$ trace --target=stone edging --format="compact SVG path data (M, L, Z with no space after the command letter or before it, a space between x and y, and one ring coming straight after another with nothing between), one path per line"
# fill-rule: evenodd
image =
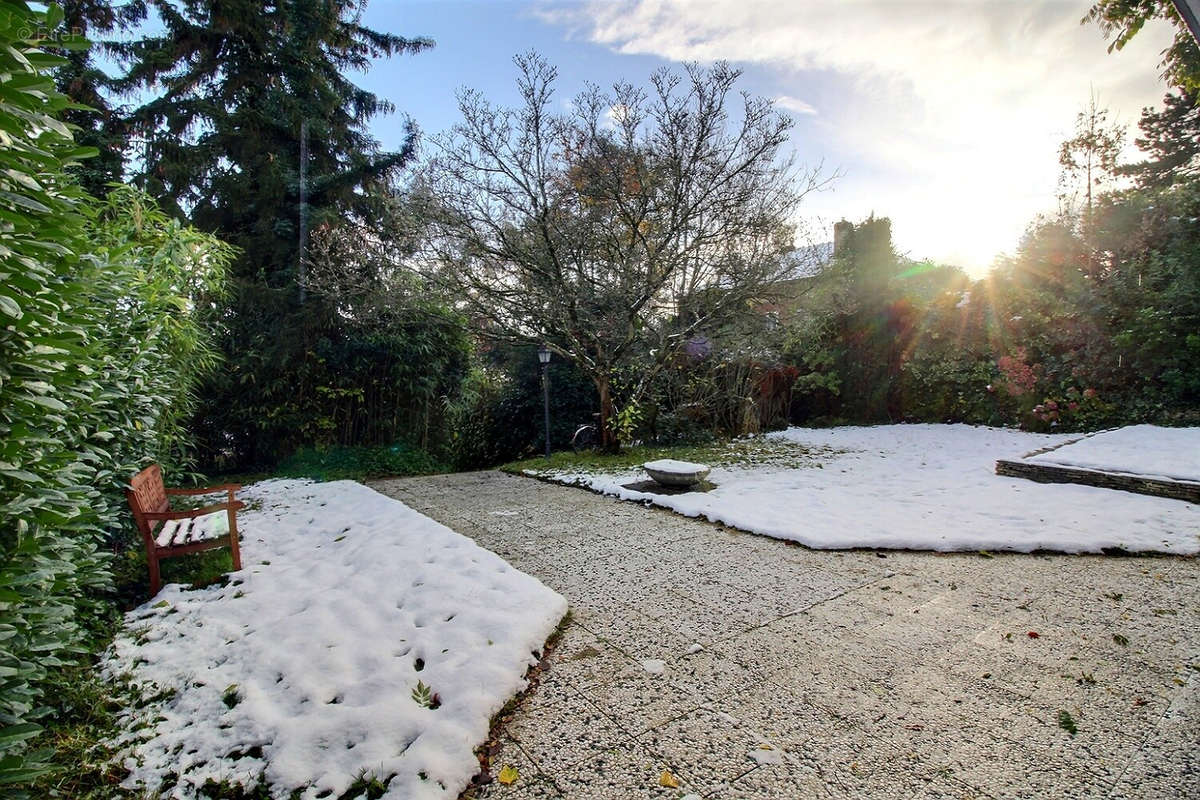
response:
M1023 478L1042 483L1072 483L1181 500L1188 502L1200 504L1200 483L1194 483L1077 468L1002 459L996 462L995 471L998 475Z

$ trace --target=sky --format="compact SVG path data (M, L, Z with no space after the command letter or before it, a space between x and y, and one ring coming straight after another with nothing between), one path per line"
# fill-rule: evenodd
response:
M1150 24L1122 51L1109 54L1100 29L1079 23L1090 5L1087 1L958 0L950 3L883 0L597 0L593 2L551 2L547 0L371 0L364 24L406 36L428 36L437 42L434 50L379 61L358 83L395 103L399 111L370 125L385 147L399 146L407 114L427 139L458 121L456 91L471 87L501 105L516 105L514 54L536 50L559 68L559 98L564 105L589 82L606 87L620 79L643 83L657 68L725 60L744 71L740 88L771 99L795 120L790 145L800 162L837 175L830 189L806 197L800 222L822 232L840 218L860 221L870 215L891 217L897 247L910 257L958 265L980 276L1000 253L1012 252L1034 216L1056 209L1057 150L1091 95L1130 130L1127 158L1137 155L1132 144L1141 108L1159 104L1167 88L1159 77L1160 51L1170 43L1171 30L1164 24Z

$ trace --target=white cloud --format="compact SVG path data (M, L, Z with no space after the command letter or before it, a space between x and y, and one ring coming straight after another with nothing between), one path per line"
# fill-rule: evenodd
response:
M833 192L815 198L811 208L825 217L862 218L872 211L892 217L899 243L917 255L954 261L978 270L999 250L1011 250L1025 226L1037 212L1051 209L1057 173L1056 151L1091 92L1125 124L1135 125L1142 106L1158 103L1166 88L1157 78L1159 53L1171 36L1165 25L1148 25L1122 52L1109 55L1098 27L1079 24L1090 3L1086 0L1070 2L837 2L809 0L631 0L542 9L542 15L622 54L649 54L676 61L721 59L763 66L787 93L777 99L782 107L805 114L813 107L795 96L815 97L813 88L835 76L841 95L820 98L821 116L809 115L797 127L797 147L845 173Z
M606 111L604 116L605 124L611 128L617 128L624 124L629 117L630 109L627 105L619 103L612 106Z
M794 97L787 95L781 95L774 99L776 106L793 112L797 114L813 115L817 114L817 109L809 103Z

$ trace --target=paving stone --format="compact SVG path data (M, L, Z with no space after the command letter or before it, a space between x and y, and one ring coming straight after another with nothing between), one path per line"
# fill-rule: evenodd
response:
M575 690L613 679L632 663L629 657L606 641L575 622L567 627L539 677L539 690L534 694L543 694L549 691L561 691L563 686Z
M721 784L704 797L708 800L778 800L782 798L850 798L848 794L832 792L827 784L815 770L786 761L782 764L757 767L743 774L733 781Z
M763 683L766 676L762 673L746 667L719 650L705 649L694 653L683 652L667 662L665 668L676 683L693 688L696 694L714 701L746 690Z
M711 707L696 709L683 716L642 734L638 739L647 749L659 755L680 774L687 776L700 794L707 794L725 786L759 765L751 756L759 752L760 745L770 745L766 738L756 733L747 723L724 711L719 711ZM773 749L782 760L782 745L775 745Z
M541 773L537 766L517 742L507 735L500 735L489 755L489 783L469 790L464 795L469 800L530 800L562 797L557 787ZM511 784L503 784L495 779L506 765L517 769L519 778Z
M1200 702L1194 679L1176 699L1162 718L1156 730L1149 736L1116 783L1111 796L1112 800L1158 800L1168 798L1200 798Z
M672 798L696 792L711 800L805 800L810 797L864 800L1103 798L1110 800L1189 800L1200 796L1200 690L1200 559L849 551L816 551L560 486L487 472L382 482L376 487L471 537L565 595L575 615L530 693L497 730L497 756L517 765L522 777L512 787L491 783L474 790L480 800ZM1078 728L1074 737L1059 725L1059 711L1068 711ZM680 779L678 790L657 785L664 768ZM779 756L750 757L760 744L771 744Z
M679 785L675 788L659 785L663 772L670 769L667 763L635 742L629 743L598 753L589 761L581 763L571 770L552 776L564 797L574 800L613 800L629 798L675 800L694 791L686 777L672 772L672 776Z
M755 615L742 613L738 610L725 610L714 605L701 603L689 595L677 594L680 600L673 614L661 617L661 623L691 642L709 645L723 641L749 630L759 627L762 623Z
M578 693L567 693L559 702L524 708L505 725L505 733L520 745L542 772L553 776L578 763L592 758L595 753L613 749L630 738L628 733L617 725L586 696ZM571 736L564 738L557 730L559 720L571 720Z
M642 664L633 664L612 680L580 689L581 693L598 708L602 709L627 733L637 735L690 712L708 700L691 685L675 681L665 667L662 673L648 671Z
M634 662L650 660L668 660L684 653L692 643L688 638L676 632L662 620L655 620L628 609L623 615L605 614L590 615L585 612L580 616L579 623L600 638L611 647L623 653Z

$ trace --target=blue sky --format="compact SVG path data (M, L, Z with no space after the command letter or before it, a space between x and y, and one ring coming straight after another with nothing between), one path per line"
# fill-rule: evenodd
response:
M796 120L791 143L801 161L841 172L831 191L808 198L805 221L821 230L843 216L856 221L872 213L892 217L899 247L913 256L958 264L978 275L998 253L1011 250L1034 215L1055 208L1056 150L1092 91L1132 132L1142 106L1158 103L1166 88L1157 77L1159 53L1170 38L1165 26L1149 26L1122 52L1108 55L1099 29L1078 24L1090 3L1064 0L1054 2L870 0L614 0L562 3L545 0L445 1L371 0L364 20L369 26L403 35L429 35L438 45L426 53L382 61L359 82L395 103L401 113L371 123L385 147L398 144L406 112L428 136L450 127L457 119L455 92L460 87L474 87L494 103L515 103L513 55L534 48L558 67L564 103L589 81L605 86L620 78L641 82L656 68L691 60L726 59L745 71L742 88L773 99Z

